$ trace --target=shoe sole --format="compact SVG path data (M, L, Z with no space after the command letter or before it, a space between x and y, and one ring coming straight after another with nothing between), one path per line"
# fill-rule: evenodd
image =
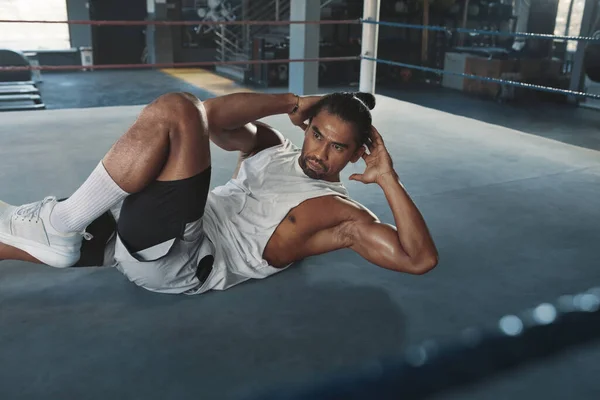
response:
M79 259L80 255L78 253L77 258L74 258L72 253L61 252L51 248L48 246L30 240L17 237L13 235L8 235L0 232L0 242L26 252L33 257L45 264L57 268L65 268L73 266Z

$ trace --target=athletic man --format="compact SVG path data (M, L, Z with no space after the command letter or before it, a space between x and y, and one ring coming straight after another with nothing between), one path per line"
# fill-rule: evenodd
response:
M162 96L144 108L136 121L114 145L83 184L66 201L48 197L42 201L17 207L0 202L0 258L44 263L57 268L86 265L113 265L137 285L155 292L197 294L212 290L223 290L247 280L265 278L304 258L348 247L375 265L400 272L423 274L437 265L437 252L422 216L402 186L380 135L373 126L370 110L375 106L375 97L364 93L334 93L329 95L300 97L292 94L233 94L202 101L187 93L171 93ZM398 228L382 223L368 210L350 199L340 179L340 171L350 162L363 158L366 164L364 173L351 175L350 180L377 185L383 190ZM240 161L234 176L228 183L209 192L211 169L210 139L223 150L240 152ZM300 150L273 128L256 121L268 116L288 113L291 122L306 131L303 146Z

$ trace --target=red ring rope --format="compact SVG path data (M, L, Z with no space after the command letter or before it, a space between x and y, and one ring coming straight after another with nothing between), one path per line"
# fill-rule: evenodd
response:
M262 21L258 20L250 21L164 21L119 21L121 20L109 21L70 20L64 21L38 20L0 20L0 23L34 23L57 24L87 25L100 26L133 26L156 25L164 26L197 25L280 25L303 24L335 25L342 24L360 24L360 19L354 19L352 20L330 20L308 21Z
M296 59L253 60L239 61L213 61L195 62L173 63L141 64L118 64L96 65L87 66L77 65L51 66L30 66L0 67L0 72L5 71L17 71L40 70L49 71L84 70L121 69L162 68L187 67L202 67L220 65L268 64L281 63L304 62L330 62L341 61L360 60L361 56L347 56L345 57L330 57L318 58Z

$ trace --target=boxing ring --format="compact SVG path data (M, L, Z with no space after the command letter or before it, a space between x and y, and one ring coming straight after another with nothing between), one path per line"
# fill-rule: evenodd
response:
M156 295L133 286L115 270L99 268L60 270L19 262L0 261L0 399L66 398L97 399L105 398L302 399L425 398L453 399L542 398L547 399L598 398L600 387L596 382L600 352L600 303L597 245L600 239L600 152L378 95L373 116L403 182L428 223L440 253L440 266L425 276L407 276L376 268L347 250L308 259L284 273L223 292L209 293L196 298ZM2 200L19 205L51 194L62 196L73 191L141 111L141 105L82 109L9 112L0 114L0 190ZM342 177L352 197L376 213L385 223L394 221L381 190L348 180L348 175L362 171L362 165L349 166ZM225 183L231 176L238 156L213 147L213 187ZM374 65L393 62L362 54L355 57L320 60L326 62L362 60L361 89L374 90ZM298 144L302 144L302 133L290 126L285 115L265 119ZM531 90L552 91L579 98L600 98L591 93L542 87L526 87ZM358 22L374 29L379 18L368 17ZM122 68L164 68L148 64ZM51 70L59 67L39 66L31 69ZM315 59L295 59L288 62L310 62ZM185 66L207 66L213 62Z

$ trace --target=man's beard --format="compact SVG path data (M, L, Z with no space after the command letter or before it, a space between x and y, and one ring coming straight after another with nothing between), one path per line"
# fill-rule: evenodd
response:
M300 166L305 174L313 179L320 179L326 175L327 171L327 167L318 161L313 158L308 158L301 156L299 160ZM322 167L322 170L318 171L312 170L307 163L307 159L312 161L316 163Z

